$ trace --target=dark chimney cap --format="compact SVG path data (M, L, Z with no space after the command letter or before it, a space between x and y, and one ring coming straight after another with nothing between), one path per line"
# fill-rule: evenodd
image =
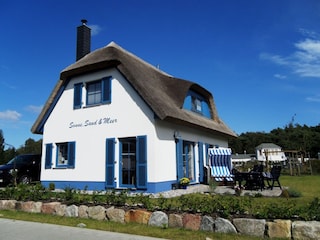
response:
M83 25L86 25L88 21L86 19L82 19L81 21Z

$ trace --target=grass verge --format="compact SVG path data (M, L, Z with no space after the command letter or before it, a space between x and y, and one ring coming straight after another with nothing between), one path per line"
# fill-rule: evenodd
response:
M219 240L256 240L260 238L247 236L236 234L229 234L215 233L200 231L193 231L184 229L170 228L160 228L139 224L135 224L131 223L123 224L106 221L99 221L91 219L85 219L65 217L61 217L57 216L34 213L28 213L16 211L8 211L0 210L0 217L2 218L19 220L37 222L75 227L80 223L86 224L86 228L107 231L147 236L167 239L182 240L205 240L207 237L212 239Z

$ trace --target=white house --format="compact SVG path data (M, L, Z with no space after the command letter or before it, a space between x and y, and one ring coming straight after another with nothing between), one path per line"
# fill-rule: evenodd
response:
M285 161L286 159L286 157L284 151L282 151L281 147L275 144L271 143L262 143L256 147L256 152L257 160L260 161L278 162Z
M173 77L146 62L112 42L106 46L91 52L87 44L90 40L90 29L84 24L78 27L78 51L83 53L76 62L63 70L59 79L40 114L32 127L31 132L43 135L43 147L41 181L44 186L54 183L57 188L67 188L99 190L110 189L130 189L153 193L171 189L172 185L183 177L188 177L193 185L206 181L205 162L207 158L207 149L212 146L228 147L228 138L237 136L223 122L218 116L212 94L196 83Z
M241 154L235 153L237 154L232 154L231 159L231 163L232 161L233 166L239 166L243 165L248 162L256 159L256 157L252 154L246 154L248 153Z

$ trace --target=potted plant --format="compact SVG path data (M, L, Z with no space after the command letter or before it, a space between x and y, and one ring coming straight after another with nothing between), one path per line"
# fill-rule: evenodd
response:
M182 189L186 189L187 187L188 184L189 186L190 180L191 179L184 177L180 179L179 182L180 185Z

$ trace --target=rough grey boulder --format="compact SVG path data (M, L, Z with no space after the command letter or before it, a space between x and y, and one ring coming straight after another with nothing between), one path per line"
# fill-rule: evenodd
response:
M113 207L106 209L106 214L109 220L115 222L124 223L125 221L125 211L122 209L118 209Z
M172 214L174 213L170 214L169 215L169 227L178 228L183 228L183 218L182 216L178 214Z
M209 231L213 232L214 230L214 219L212 217L208 216L203 216L201 222L200 226L200 230L205 231Z
M89 218L90 218L97 220L104 220L106 217L106 209L104 207L100 206L93 206L88 208L88 214Z
M260 237L264 237L265 232L266 220L253 219L241 218L236 218L238 219L233 219L233 223L238 231L238 232L242 234Z
M218 217L215 221L214 226L215 224L215 232L224 233L237 233L237 231L233 224L228 220L223 218Z
M316 221L296 221L292 223L292 235L294 239L302 239L306 240L311 239L320 239L320 222Z
M78 207L75 205L69 205L71 206L67 206L65 210L65 216L70 217L78 217Z
M161 211L157 211L152 213L149 220L148 225L152 226L163 227L168 227L168 215Z

